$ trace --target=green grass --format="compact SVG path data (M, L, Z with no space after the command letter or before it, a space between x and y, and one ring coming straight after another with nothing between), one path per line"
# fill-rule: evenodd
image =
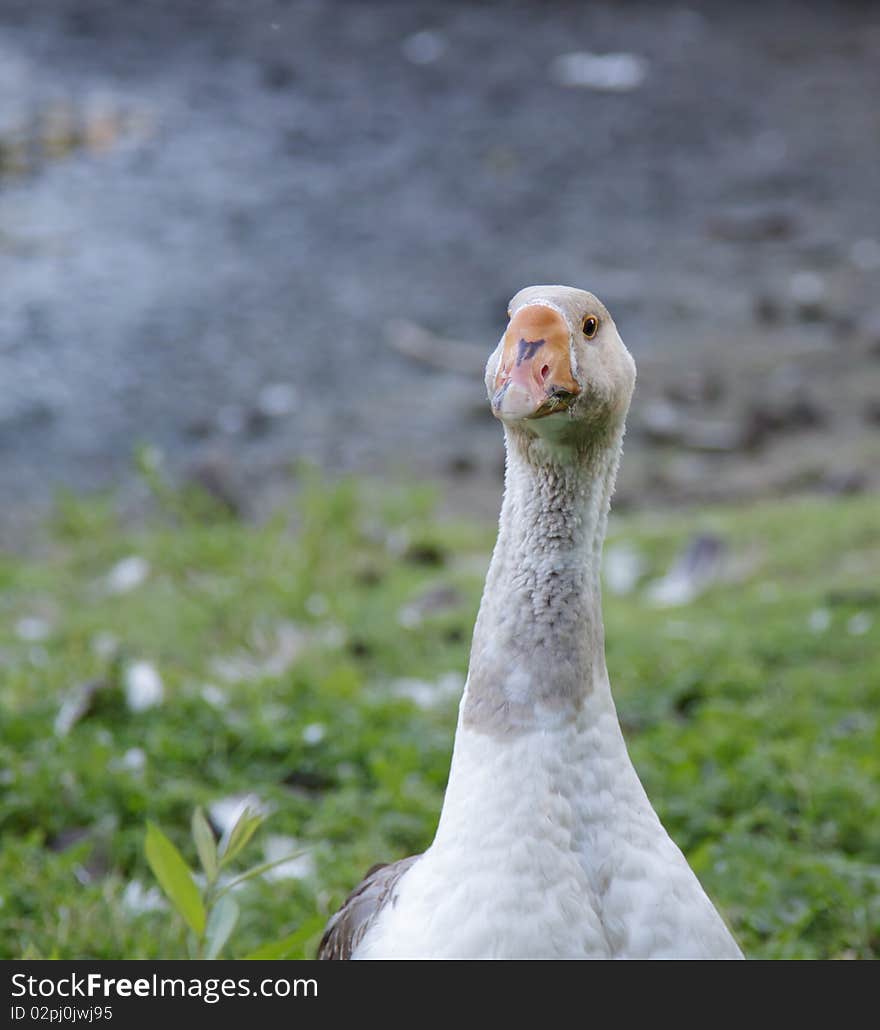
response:
M309 849L315 871L297 879L255 880L236 894L244 915L228 952L231 958L293 933L295 955L311 956L326 917L369 866L427 846L442 802L458 698L440 691L433 707L419 707L394 687L402 676L435 682L447 673L465 674L469 639L493 534L492 527L438 524L425 491L386 493L345 483L307 488L296 515L256 528L170 504L139 532L122 528L108 503L65 501L39 554L0 559L0 957L141 958L184 956L184 932L165 910L139 912L124 900L131 881L154 885L142 851L146 820L156 821L195 864L188 826L194 806L253 791L272 812L245 856L252 865L269 835L282 835ZM608 665L632 757L659 813L752 957L877 957L880 953L880 514L877 499L803 502L615 521L611 538L639 548L647 563L645 581L662 574L683 542L698 531L717 531L747 568L736 581L716 585L691 605L662 611L647 604L643 590L606 600ZM148 661L161 673L164 703L135 714L125 704L125 674L132 661ZM137 554L150 564L146 581L125 594L108 594L105 577L115 562ZM88 710L64 735L53 730L62 701L86 683L98 683ZM436 597L420 622L398 616L426 593ZM29 641L25 618L40 618L44 638Z

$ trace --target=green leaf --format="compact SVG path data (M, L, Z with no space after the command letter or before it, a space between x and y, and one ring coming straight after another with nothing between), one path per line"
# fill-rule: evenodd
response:
M263 945L241 958L243 960L275 960L287 958L290 953L299 944L299 934L295 933L279 941Z
M299 929L292 934L278 941L269 943L261 946L244 956L242 960L273 960L284 959L301 952L313 939L317 939L322 932L326 921L325 916L314 916L301 925ZM305 957L314 958L314 953Z
M220 899L211 911L207 921L205 937L206 945L204 956L207 959L215 959L220 953L227 942L238 920L240 911L237 903L231 896L227 895Z
M246 807L229 833L220 844L220 865L224 866L233 860L247 844L264 820L264 816Z
M236 886L264 873L271 869L288 862L306 853L309 849L303 849L288 855L263 863L247 870L226 884L218 896L221 896Z
M203 811L200 807L195 809L192 819L192 834L201 864L209 883L213 883L217 879L218 869L217 847L213 832Z
M161 887L178 912L198 937L203 935L205 927L205 909L197 886L190 870L177 848L154 823L148 822L145 844L145 852L147 860Z

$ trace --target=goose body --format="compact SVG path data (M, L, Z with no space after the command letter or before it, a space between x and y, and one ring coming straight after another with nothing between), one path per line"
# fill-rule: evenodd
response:
M487 387L495 415L504 423L508 463L499 532L474 633L468 677L461 703L448 786L435 839L423 855L372 870L329 923L318 955L334 958L742 958L740 950L681 853L658 820L629 758L612 698L605 661L599 578L601 551L636 369L606 309L591 293L557 285L522 290L512 299L509 326L487 365Z

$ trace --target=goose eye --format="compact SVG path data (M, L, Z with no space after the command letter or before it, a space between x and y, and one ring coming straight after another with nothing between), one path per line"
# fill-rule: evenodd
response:
M584 334L588 339L592 339L596 334L598 330L598 319L594 316L587 316L584 321L583 326L583 330Z

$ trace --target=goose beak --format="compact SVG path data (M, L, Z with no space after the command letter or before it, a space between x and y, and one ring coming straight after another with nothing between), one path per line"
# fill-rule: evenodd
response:
M570 331L562 315L554 309L540 304L531 304L519 309L511 320L504 335L503 351L494 383L492 409L494 416L506 422L541 418L567 409L582 389L574 378L571 366Z

